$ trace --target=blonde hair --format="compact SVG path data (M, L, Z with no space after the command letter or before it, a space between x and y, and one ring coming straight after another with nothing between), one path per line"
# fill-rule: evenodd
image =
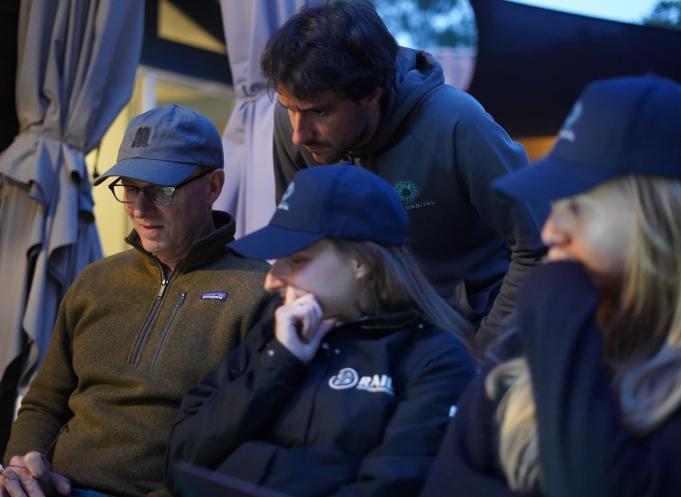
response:
M619 400L624 422L637 434L644 435L668 418L681 404L681 252L681 224L677 221L681 212L681 181L664 178L630 175L613 181L607 186L620 188L630 198L633 209L632 221L634 228L619 292L602 302L597 318L603 335L604 360L614 368L613 388ZM489 398L498 399L497 416L500 432L499 459L510 488L517 491L533 491L542 487L542 473L539 459L535 409L529 370L525 358L519 358L501 364L494 368L486 380L486 392Z
M418 310L431 324L455 334L473 353L472 328L469 322L440 297L422 272L417 262L405 246L385 246L369 241L352 241L336 238L328 238L339 252L350 255L367 265L368 269L364 278L364 284L357 298L360 309L365 315L370 316L381 313L396 312L412 309Z

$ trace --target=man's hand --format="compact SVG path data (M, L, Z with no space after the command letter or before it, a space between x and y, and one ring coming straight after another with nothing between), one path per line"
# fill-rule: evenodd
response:
M71 491L71 484L67 478L52 471L50 466L41 453L33 451L23 456L12 456L8 466L2 468L0 475L0 497L43 497L53 495L69 495Z
M335 326L337 319L323 319L322 309L313 294L307 293L298 296L293 288L288 287L284 304L275 311L275 335L278 341L300 360L307 363L314 357L324 336Z

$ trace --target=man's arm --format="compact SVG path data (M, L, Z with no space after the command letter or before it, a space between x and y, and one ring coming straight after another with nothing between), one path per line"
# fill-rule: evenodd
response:
M39 484L55 487L61 494L68 494L70 487L67 479L52 472L49 463L44 456L53 446L63 427L72 415L68 405L69 396L76 386L77 379L72 367L71 342L66 315L67 294L61 307L46 356L21 405L17 419L13 424L11 434L3 460L6 468L0 480L1 495L23 495L41 497L43 493Z
M22 455L34 450L42 453L52 446L61 429L72 416L67 401L77 385L77 378L72 366L71 339L67 329L65 306L62 304L46 356L38 372L21 404L17 418L13 425L4 460L8 461L13 455Z
M545 248L540 238L539 229L540 218L544 212L532 212L525 203L504 196L495 191L491 185L494 180L516 170L529 166L525 152L521 145L511 140L507 133L472 99L467 104L471 107L462 114L466 116L457 126L455 133L457 172L469 196L470 201L486 224L507 242L511 255L510 264L499 293L489 314L483 321L477 334L478 342L483 348L496 338L514 309L519 286L528 272L540 262L545 253Z

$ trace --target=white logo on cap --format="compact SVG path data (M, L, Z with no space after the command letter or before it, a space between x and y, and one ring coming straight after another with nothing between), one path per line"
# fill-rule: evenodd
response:
M289 207L288 200L293 194L295 190L295 185L292 181L288 186L282 198L277 207L277 209L288 211Z
M565 121L564 124L559 133L559 139L565 139L571 142L574 142L576 138L574 130L571 129L581 116L583 109L583 105L581 101L578 101L574 106Z

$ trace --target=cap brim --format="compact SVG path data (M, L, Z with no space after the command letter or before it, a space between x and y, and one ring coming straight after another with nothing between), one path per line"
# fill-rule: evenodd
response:
M595 167L579 166L548 157L518 171L497 179L493 183L493 187L508 196L520 199L532 204L549 202L579 194L589 190L617 176L617 172L601 170Z
M245 257L264 260L269 259L275 259L287 256L304 249L327 236L325 233L314 233L295 231L271 225L268 225L228 244L230 248Z
M124 177L156 185L173 186L178 184L190 177L197 167L196 165L169 161L150 159L130 158L132 159L123 159L97 178L94 182L94 186L98 185L108 178L115 177Z

